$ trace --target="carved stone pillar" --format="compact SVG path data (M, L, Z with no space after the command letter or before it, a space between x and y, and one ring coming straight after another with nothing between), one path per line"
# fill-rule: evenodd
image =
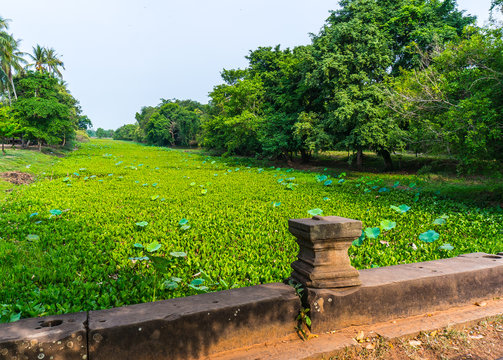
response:
M351 265L347 251L353 241L361 235L363 225L360 221L334 216L315 216L309 219L289 219L289 230L295 237L300 247L298 259L291 265L293 269L292 278L308 287L326 289L351 287L361 285L358 271Z

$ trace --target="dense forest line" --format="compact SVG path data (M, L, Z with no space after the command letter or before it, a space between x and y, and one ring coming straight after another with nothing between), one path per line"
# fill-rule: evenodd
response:
M74 138L78 129L85 130L92 125L90 119L82 113L78 100L72 96L62 76L61 69L64 69L64 64L54 49L36 45L30 55L19 50L20 41L8 32L10 20L0 17L0 139L2 146L2 152L5 153L5 142L15 145L18 141L24 148L36 143L40 151L42 145L66 145Z
M277 158L291 158L298 155L306 162L317 152L331 150L346 150L350 155L350 161L359 169L363 164L363 150L374 151L382 157L388 170L393 168L392 154L397 151L410 151L418 153L446 154L458 160L462 171L475 171L480 168L500 166L503 156L503 53L502 28L495 21L488 27L475 27L475 18L458 9L456 0L341 0L338 10L332 11L319 32L313 35L309 45L286 49L279 47L260 47L247 55L248 65L245 69L222 70L221 75L224 83L214 87L207 106L190 100L162 100L159 105L143 107L136 115L136 123L122 126L113 133L114 139L132 140L155 145L198 145L227 154ZM502 0L492 1L491 14L502 11Z

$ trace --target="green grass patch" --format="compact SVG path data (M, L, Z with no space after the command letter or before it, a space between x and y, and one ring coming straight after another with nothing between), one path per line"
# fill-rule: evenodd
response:
M0 153L0 173L14 171L25 172L34 175L35 177L41 175L47 175L47 173L54 164L60 160L57 156L62 156L64 153L59 150L47 148L44 148L42 152L37 151L6 147L6 154ZM13 184L6 181L0 177L0 193L1 191L0 200L2 200L4 191L13 188Z
M359 269L451 257L463 253L479 251L494 253L503 250L503 213L499 207L479 207L474 203L452 200L438 192L424 191L428 184L422 177L414 180L371 174L352 176L330 170L315 172L273 167L258 167L254 161L205 156L197 152L150 147L118 141L93 140L66 157L32 166L54 165L32 185L20 187L7 195L0 212L0 273L0 321L8 321L23 317L106 308L283 280L291 273L290 265L296 258L298 248L287 228L288 218L306 218L312 214L335 215L362 220L366 231L350 250L351 263Z

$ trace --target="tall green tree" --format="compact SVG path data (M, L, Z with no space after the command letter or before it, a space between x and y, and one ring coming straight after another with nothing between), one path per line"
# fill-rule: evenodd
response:
M264 92L263 85L259 77L234 78L230 75L230 71L224 70L222 78L227 78L229 83L215 86L210 95L213 114L202 123L202 131L203 144L208 148L219 150L226 154L255 155L261 152L261 146L257 136L261 124L263 112L262 107Z
M77 128L80 130L86 130L91 128L92 127L92 123L88 116L86 115L81 115L79 114L78 117L77 124ZM79 111L80 114L80 111L81 111L79 107Z
M40 150L43 143L52 144L64 143L74 135L76 127L76 107L77 102L62 86L58 80L44 73L34 72L29 71L25 74L15 79L19 92L19 98L13 105L14 116L18 119L26 139L32 141L36 141Z
M11 107L7 106L2 106L4 107L0 107L0 136L2 151L3 154L5 154L5 149L4 147L5 139L17 135L21 130L20 124L12 115L12 111Z
M306 59L311 56L311 47L298 47L293 50L287 49L281 50L279 45L274 48L268 47L261 47L249 54L247 58L250 62L248 72L251 76L255 76L261 80L264 93L264 100L262 105L263 117L259 131L259 138L262 148L262 153L266 156L291 158L293 154L300 152L303 160L307 161L313 151L322 150L325 138L323 128L314 123L319 119L310 103L310 99L316 92L306 91L303 85L304 70ZM309 133L316 129L316 136L306 136L307 126L309 122ZM306 122L308 111L309 113L310 121ZM302 126L296 124L302 122Z
M138 142L146 142L145 127L153 113L156 112L156 108L151 106L145 106L141 108L140 113L136 112L135 116L137 127L134 136L134 140Z
M356 151L356 166L362 167L364 149L372 149L382 154L388 168L392 167L389 153L394 145L394 140L398 127L384 117L385 113L382 103L383 99L379 85L387 75L387 71L393 63L393 53L390 47L390 38L380 22L384 9L372 0L356 0L352 1L341 1L341 10L333 11L319 35L314 38L313 45L316 62L309 81L322 88L321 96L325 99L325 109L324 123L333 140L335 147L352 149Z
M382 84L387 77L399 75L400 69L413 69L419 66L417 51L430 51L433 47L455 38L461 33L465 25L472 23L475 19L457 10L455 0L436 1L413 0L387 1L359 0L344 0L340 2L341 9L332 12L321 32L313 40L315 62L313 68L306 77L307 86L321 88L320 97L324 104L323 121L327 132L332 136L335 147L356 150L355 162L358 167L362 166L363 149L372 149L382 156L388 169L392 169L391 151L404 145L404 130L394 116L389 116L384 105L385 95L382 91Z
M122 140L133 141L134 139L135 133L137 129L138 125L136 124L127 124L120 127L114 132L113 139L116 140Z
M171 138L170 145L188 146L196 142L196 138L200 129L201 117L204 113L204 108L198 102L187 100L178 100L162 100L162 102L159 106L159 113L168 119L170 124L169 129Z
M95 136L98 138L113 138L115 131L111 129L107 130L106 130L102 128L98 128L95 133ZM92 131L90 135L91 137L92 135Z
M196 142L196 138L199 132L201 117L204 113L204 108L198 103L194 101L167 100L162 99L160 104L153 110L146 108L142 109L143 115L137 114L138 123L145 135L145 139L147 143L163 146L171 145L184 146L190 146Z
M464 37L449 44L443 49L431 54L423 54L423 61L426 65L422 69L405 71L393 84L393 92L388 101L389 106L402 118L407 121L409 133L413 130L421 135L416 138L427 150L450 154L458 158L465 170L474 171L481 167L481 161L503 161L503 41L503 29L483 29L469 28Z
M475 23L475 16L465 15L464 11L457 9L457 0L382 0L377 3L382 10L378 15L378 20L389 35L390 39L389 45L393 54L391 70L391 75L398 75L401 69L409 69L421 67L421 58L420 53L431 51L434 47L454 40L462 34L464 28Z

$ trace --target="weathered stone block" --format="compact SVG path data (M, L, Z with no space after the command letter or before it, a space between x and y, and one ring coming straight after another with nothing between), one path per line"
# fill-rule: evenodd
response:
M83 360L87 359L87 336L85 324L87 319L86 313L80 311L80 313L25 319L13 323L3 324L0 327L0 360L40 360L44 359L49 360Z
M361 285L358 271L351 266L347 251L351 245L352 241L361 235L362 225L360 221L334 216L316 216L310 219L295 219L289 220L289 230L296 238L300 248L297 261L292 264L292 278L308 287L317 288L341 288Z
M144 360L201 358L218 352L256 344L291 334L295 332L296 318L300 309L300 302L293 288L280 283L274 283L168 300L122 307L108 310L89 312L89 352L91 360L122 360L127 359Z
M455 306L470 304L483 299L503 296L503 256L480 253L475 253L458 256L454 258L364 270L360 270L361 287L338 290L334 289L320 289L308 288L308 300L313 333L318 333L340 329L348 326L369 324L446 309Z

